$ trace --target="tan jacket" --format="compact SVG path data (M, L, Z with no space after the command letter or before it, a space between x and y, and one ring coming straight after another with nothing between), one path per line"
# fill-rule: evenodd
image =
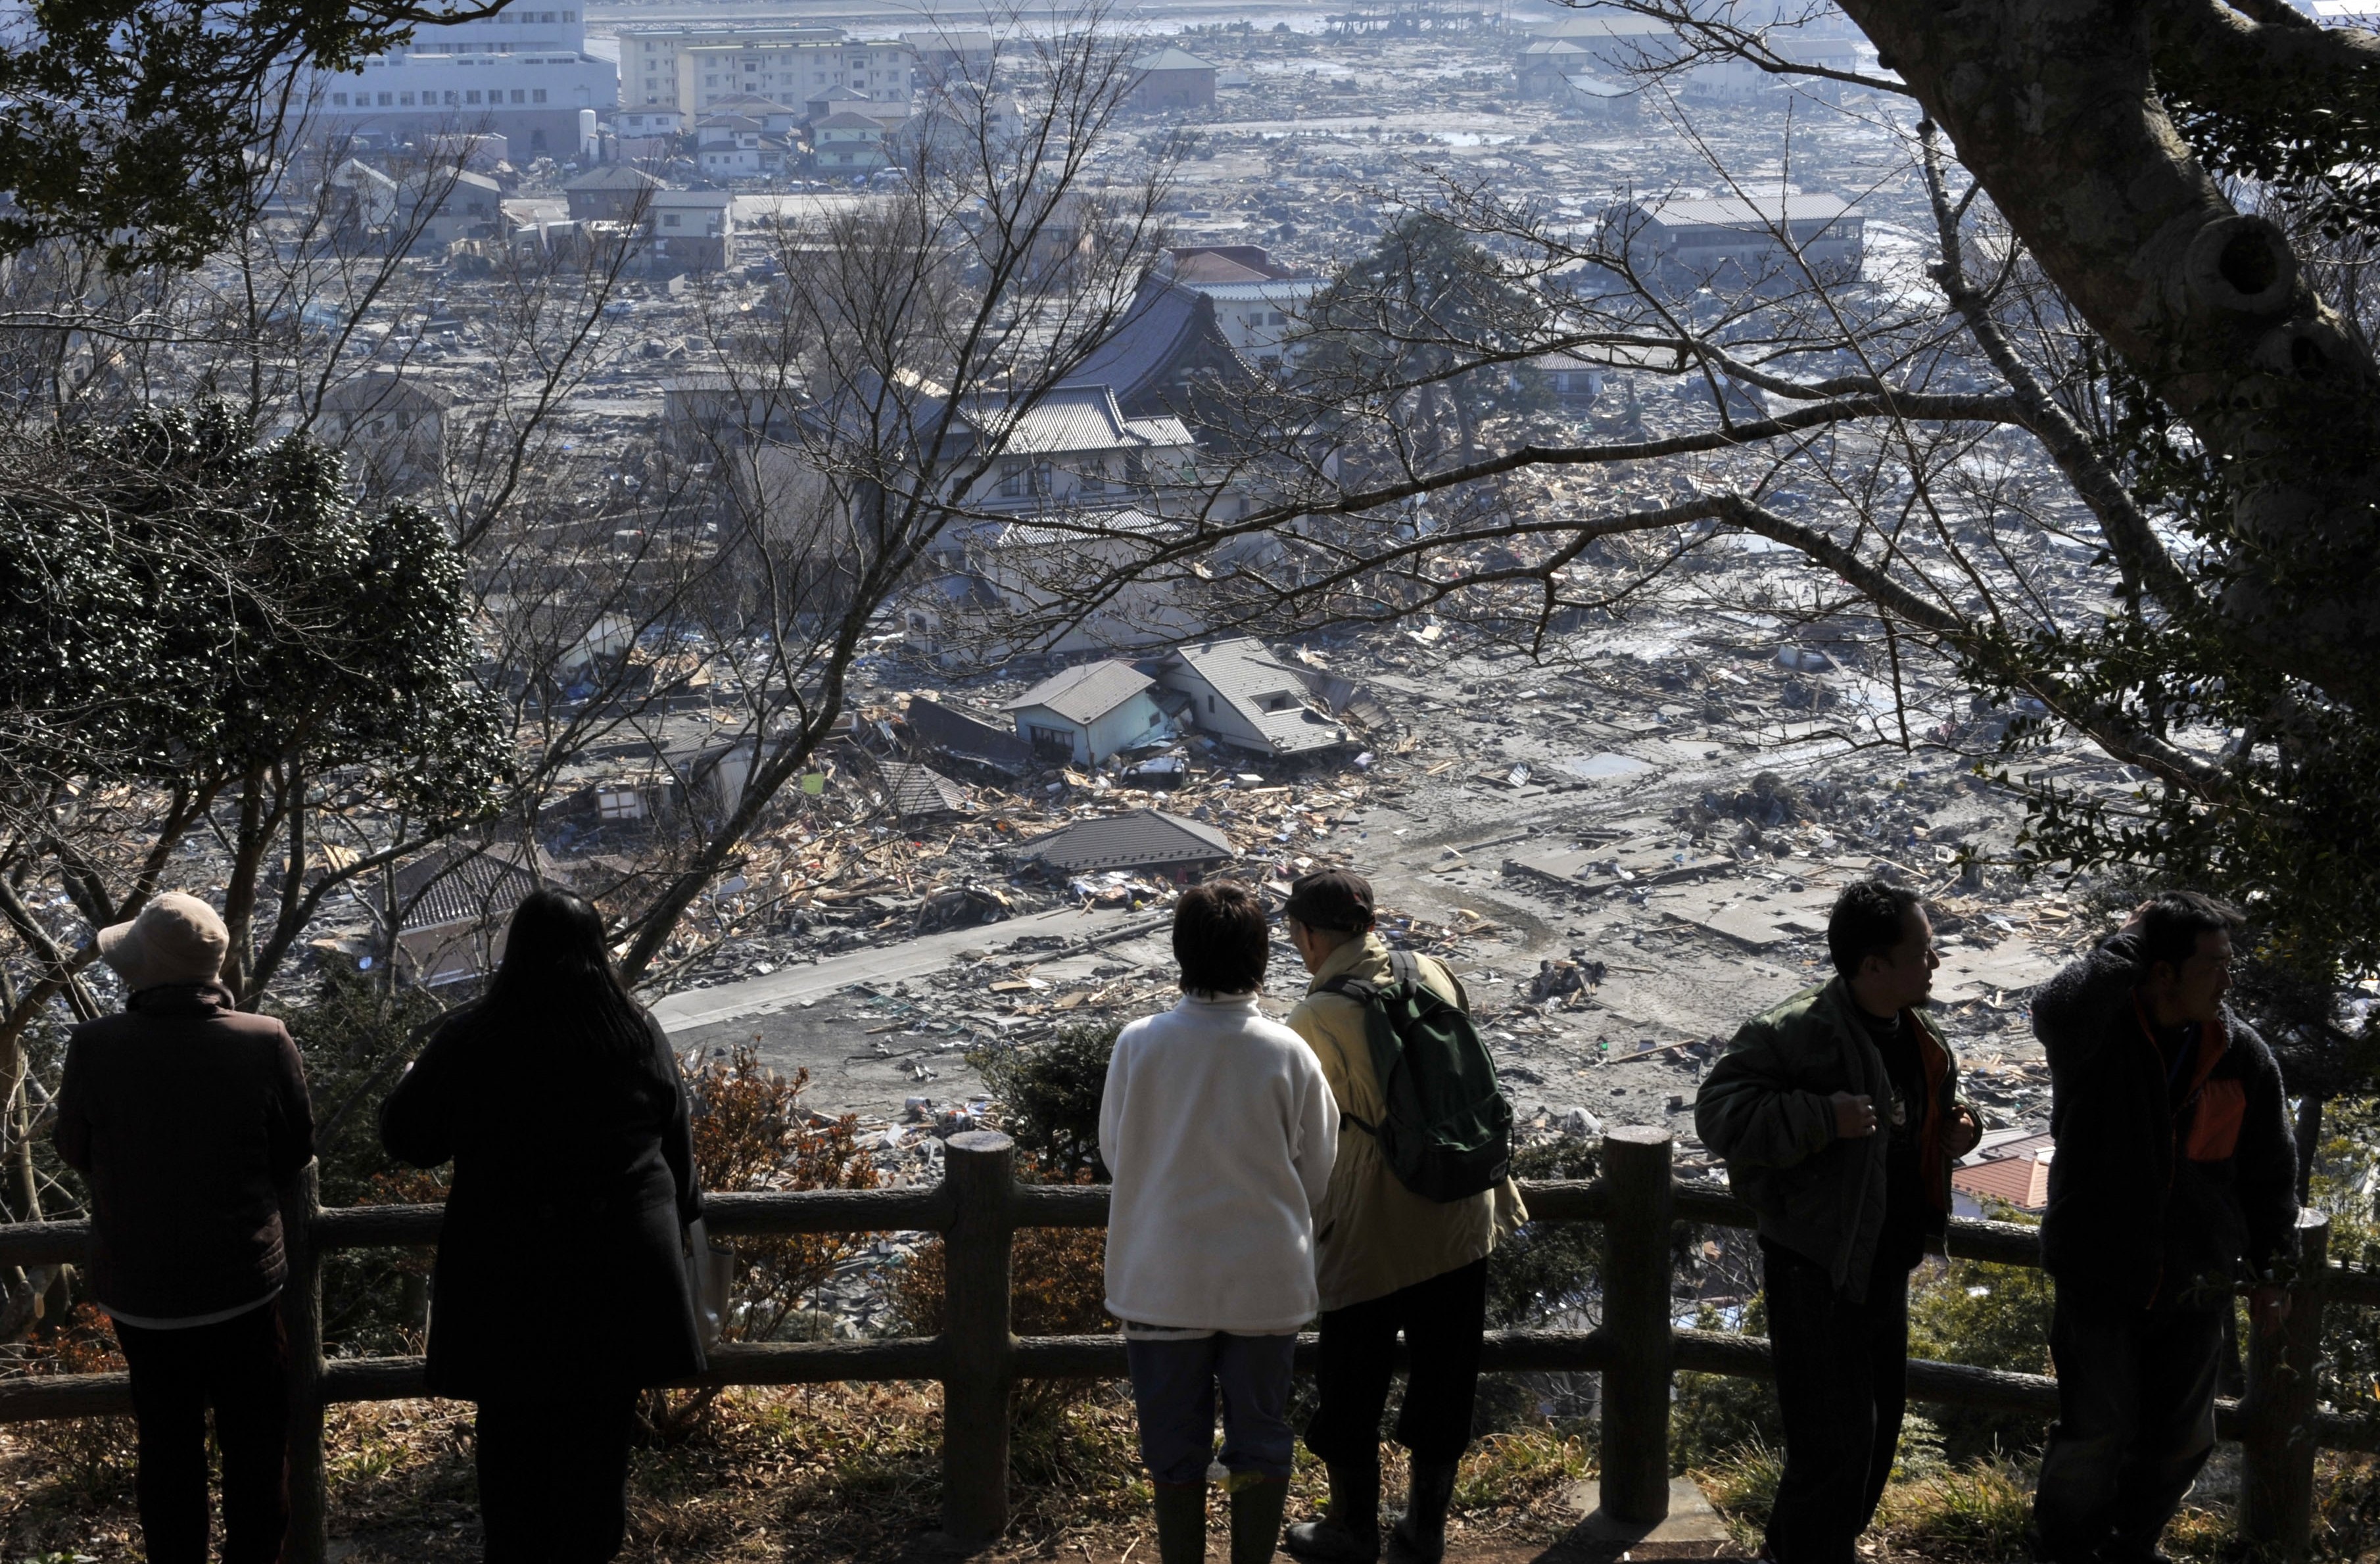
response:
M1394 1176L1372 1134L1344 1124L1324 1203L1315 1215L1318 1282L1322 1310L1332 1311L1366 1302L1469 1265L1490 1253L1500 1236L1527 1219L1517 1188L1508 1178L1499 1188L1443 1205L1412 1193ZM1364 1007L1346 996L1313 991L1342 975L1383 986L1393 980L1389 950L1377 934L1341 946L1314 976L1307 997L1291 1012L1286 1023L1314 1049L1342 1114L1378 1123L1387 1108L1366 1042ZM1426 986L1468 1011L1463 987L1439 961L1422 956L1417 963Z

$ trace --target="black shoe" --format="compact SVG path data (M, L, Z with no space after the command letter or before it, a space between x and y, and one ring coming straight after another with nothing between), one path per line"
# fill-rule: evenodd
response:
M1407 1512L1390 1533L1386 1552L1390 1564L1439 1564L1445 1554L1445 1528L1457 1474L1456 1462L1413 1462Z
M1310 1564L1375 1564L1380 1554L1378 1518L1379 1471L1376 1461L1358 1467L1333 1463L1328 1466L1330 1494L1325 1518L1291 1526L1284 1540L1289 1552Z

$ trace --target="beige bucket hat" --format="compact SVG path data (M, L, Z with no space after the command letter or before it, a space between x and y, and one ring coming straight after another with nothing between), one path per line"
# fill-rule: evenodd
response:
M204 900L181 892L165 892L153 899L134 919L104 927L97 935L98 954L121 976L131 992L171 984L212 982L218 976L228 947L228 931L221 916Z

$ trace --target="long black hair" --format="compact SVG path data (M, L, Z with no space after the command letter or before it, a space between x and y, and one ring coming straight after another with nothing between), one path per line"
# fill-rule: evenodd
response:
M587 899L565 890L545 886L530 893L516 907L507 930L504 954L479 1011L484 1020L556 1038L582 1039L597 1053L625 1062L643 1064L653 1056L651 1023L620 982L610 962L601 915Z

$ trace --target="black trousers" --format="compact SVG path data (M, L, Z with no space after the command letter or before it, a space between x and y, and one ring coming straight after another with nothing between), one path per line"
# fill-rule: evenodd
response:
M2060 1409L2045 1451L2037 1485L2032 1542L2038 1557L2052 1560L2146 1561L2155 1558L2156 1544L2215 1446L2214 1405L2225 1338L2227 1311L2192 1308L2101 1315L2079 1304L2060 1287L2054 1310L2051 1342Z
M1354 1465L1378 1461L1378 1430L1392 1379L1394 1341L1402 1330L1409 1351L1409 1375L1393 1437L1419 1461L1452 1462L1469 1443L1485 1319L1487 1263L1486 1258L1381 1297L1319 1315L1317 1375L1318 1408L1305 1431L1306 1446L1329 1464Z
M205 1564L209 1542L207 1413L212 1406L223 1472L224 1564L278 1564L288 1521L286 1455L289 1401L286 1341L278 1303L269 1303L215 1325L157 1330L115 1322L115 1330L128 1367L137 1427L136 1498L150 1564Z
M1871 1521L1893 1463L1906 1403L1907 1272L1889 1267L1877 1267L1864 1300L1847 1299L1836 1291L1828 1270L1799 1255L1762 1241L1765 1289L1786 1460L1767 1529L1767 1551L1781 1564L1852 1564L1856 1539Z
M482 1397L478 1401L475 1455L487 1564L601 1564L617 1556L625 1536L628 1451L637 1389L601 1385L561 1387Z

